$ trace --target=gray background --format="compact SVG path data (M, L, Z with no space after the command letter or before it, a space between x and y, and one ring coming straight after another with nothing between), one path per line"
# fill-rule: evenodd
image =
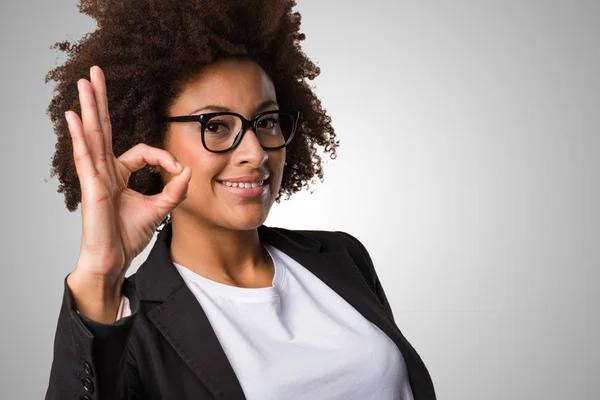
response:
M297 9L302 12L306 52L317 61L323 73L315 82L317 91L331 115L342 145L337 159L327 162L325 183L275 206L266 224L297 229L345 230L357 236L370 251L401 328L427 364L440 399L600 399L599 308L600 142L600 1L393 1L344 2L344 8L336 9L337 1L301 0ZM75 1L32 1L0 4L2 48L0 113L4 142L2 152L4 226L1 243L3 276L0 293L3 308L0 368L0 399L41 399L48 383L54 333L66 274L74 268L80 245L81 213L68 213L49 170L55 139L45 109L52 96L52 85L43 85L43 75L61 59L48 47L57 40L76 39L95 26L92 20L78 13ZM132 273L144 259L154 240L134 262Z

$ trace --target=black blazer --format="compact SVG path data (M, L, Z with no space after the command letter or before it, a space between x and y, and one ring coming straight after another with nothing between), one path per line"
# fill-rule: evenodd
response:
M175 268L169 254L172 231L170 223L162 229L148 257L138 270L124 281L123 292L130 300L133 315L110 324L100 324L76 313L72 296L66 284L54 342L54 355L46 398L53 400L80 399L177 399L212 399L243 400L245 396L234 372L202 308ZM391 338L400 350L405 361L415 400L432 400L436 398L432 381L422 360L397 327L390 307L367 250L355 237L343 232L289 230L261 225L258 229L260 240L270 244L287 254L313 273Z

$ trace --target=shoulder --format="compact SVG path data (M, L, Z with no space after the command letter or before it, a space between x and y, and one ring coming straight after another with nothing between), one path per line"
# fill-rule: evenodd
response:
M338 252L347 253L368 280L372 280L372 278L375 273L371 258L363 243L354 235L345 231L333 230L294 230L276 227L270 229L298 243L313 244L318 243L321 252Z
M343 231L305 230L286 230L285 234L292 235L301 235L321 242L321 252L337 252L346 253L356 267L360 272L365 281L373 292L377 295L389 314L392 315L389 305L382 288L370 255L363 243L353 234Z
M313 243L318 242L321 246L321 250L326 252L335 251L342 251L350 252L352 256L356 253L361 253L366 252L366 248L358 238L352 234L344 231L332 230L300 230L288 229L280 227L270 227L270 229L298 243Z

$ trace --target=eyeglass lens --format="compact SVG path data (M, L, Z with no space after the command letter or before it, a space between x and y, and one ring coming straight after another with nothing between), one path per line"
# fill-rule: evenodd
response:
M288 139L292 133L294 125L294 118L290 114L274 112L267 114L261 116L256 125L256 132L259 142L263 147L268 148L282 146ZM242 129L242 121L238 116L232 115L220 115L213 117L206 122L204 132L204 138L206 146L211 150L225 150L231 147L236 137Z

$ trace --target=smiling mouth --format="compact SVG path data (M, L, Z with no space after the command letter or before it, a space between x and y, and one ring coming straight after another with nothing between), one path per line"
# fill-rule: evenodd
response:
M234 188L249 189L259 187L266 185L269 181L268 177L267 179L258 181L259 182L235 182L221 181L217 180L217 182L225 186Z
M256 182L230 182L217 180L216 181L221 189L230 194L240 198L255 199L261 199L270 193L269 178Z

